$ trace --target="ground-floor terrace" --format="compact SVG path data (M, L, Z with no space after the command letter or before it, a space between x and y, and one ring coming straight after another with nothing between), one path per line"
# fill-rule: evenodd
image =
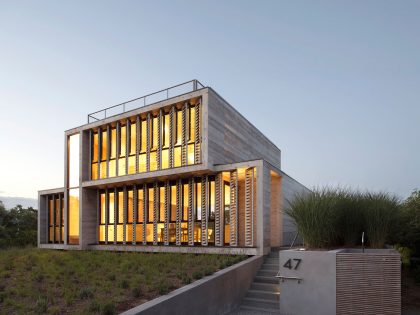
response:
M106 185L102 183L93 187L82 187L77 189L42 191L39 197L40 208L39 219L39 247L43 248L165 252L219 253L257 255L282 244L282 216L281 175L261 160L220 166L214 171L197 174L184 174L151 180L131 182L123 181Z

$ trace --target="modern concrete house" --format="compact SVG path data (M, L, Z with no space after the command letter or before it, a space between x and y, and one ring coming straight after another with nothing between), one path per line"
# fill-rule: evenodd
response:
M65 131L64 188L39 191L38 247L61 249L216 253L258 255L266 254L271 248L291 244L296 228L283 210L294 194L307 191L305 187L281 171L281 150L209 86L204 88L196 79L189 82L111 107L89 115L87 124Z

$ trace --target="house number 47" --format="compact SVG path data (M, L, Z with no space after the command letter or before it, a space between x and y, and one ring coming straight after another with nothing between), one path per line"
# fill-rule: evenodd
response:
M302 259L288 259L284 265L282 266L289 269L294 269L294 270L298 269L298 268L300 264Z

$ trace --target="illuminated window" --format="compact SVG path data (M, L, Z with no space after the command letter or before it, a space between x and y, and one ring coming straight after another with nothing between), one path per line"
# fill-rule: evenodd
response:
M161 187L159 187L159 222L164 222L165 218L165 187L163 186Z
M194 142L195 140L195 107L190 107L189 110L189 142Z
M181 145L182 143L182 110L180 109L175 112L176 114L176 140L175 144L177 145Z
M98 134L97 132L93 134L92 145L92 170L91 179L94 180L98 179Z
M117 217L118 219L117 223L120 224L122 224L124 219L124 210L123 212L124 206L124 192L122 191L118 191L118 204L117 202L118 208L118 213Z
M100 193L100 222L101 224L105 224L106 212L106 199L105 192L101 192L103 193Z
M116 161L117 155L117 137L116 128L111 128L110 150L109 169L108 177L113 177L117 176L116 168L117 160Z
M141 153L145 153L147 149L147 121L145 120L141 120L141 146L140 151Z
M115 196L114 192L110 192L109 195L109 199L108 216L108 224L114 224L114 204L115 200L114 196Z
M214 178L210 179L209 180L209 188L210 186L209 193L209 208L208 229L208 242L210 243L214 243L215 241L215 203L216 205L215 196L215 183Z
M75 244L79 244L79 188L72 188L74 189L69 189L68 200L69 200L68 215L68 230L69 228L68 237L68 243L73 245Z
M75 135L70 136L68 140L68 184L70 188L73 187L78 187L79 185L79 134L75 134Z
M130 128L130 146L129 155L135 155L136 153L136 123L131 123Z
M134 202L133 195L133 190L128 190L127 207L127 212L128 210L127 217L127 223L133 223L133 200Z
M138 213L137 222L139 223L143 223L144 210L143 206L144 198L144 194L143 189L138 189Z
M126 126L121 126L120 131L120 148L119 157L125 157L126 153L126 139L127 134L126 133L127 129Z
M225 244L229 244L230 242L230 186L229 182L224 182L223 186L224 188L224 227L225 227L224 231L225 237L225 241L224 239Z
M147 222L149 223L153 223L154 219L154 189L155 188L152 187L148 188L148 201L147 218Z
M101 161L106 161L107 157L107 147L108 143L107 130L105 129L106 130L102 131L102 143L101 157Z

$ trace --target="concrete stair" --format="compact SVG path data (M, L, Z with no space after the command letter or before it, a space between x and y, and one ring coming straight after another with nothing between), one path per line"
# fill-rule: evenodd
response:
M246 295L242 301L239 309L231 313L231 315L248 315L265 314L267 315L272 314L279 315L279 296L280 298L278 279L275 277L279 269L279 260L278 251L275 251L266 256L263 263Z

